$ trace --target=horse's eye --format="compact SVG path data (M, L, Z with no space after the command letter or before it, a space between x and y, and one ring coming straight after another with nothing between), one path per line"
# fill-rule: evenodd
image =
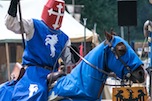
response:
M118 55L121 56L125 54L126 52L126 50L118 50Z
M115 49L117 50L115 50L117 55L120 56L124 55L126 52L126 45L125 47L124 43L120 42L122 43L119 43L117 44Z

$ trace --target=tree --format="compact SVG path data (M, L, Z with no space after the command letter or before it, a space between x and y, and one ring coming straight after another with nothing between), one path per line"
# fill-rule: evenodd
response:
M105 29L109 31L112 27L120 36L120 26L118 26L117 9L117 0L75 0L75 4L84 5L84 8L82 12L81 13L81 21L83 25L83 18L87 18L87 28L92 29L93 29L94 23L98 24L97 25L97 30L96 28L97 33L101 36L102 40L104 35L103 33L104 29ZM149 0L137 0L137 26L131 26L129 32L130 30L130 37L131 41L135 41L144 40L143 31L143 26L146 20L152 20L152 6L149 2ZM127 40L128 37L127 36L128 31L127 27L124 27L125 39ZM66 0L67 3L71 3L71 0Z

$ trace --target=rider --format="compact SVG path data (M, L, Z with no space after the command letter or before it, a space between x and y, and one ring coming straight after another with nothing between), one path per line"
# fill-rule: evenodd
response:
M41 15L42 20L34 19L27 19L29 20L22 19L23 26L24 28L24 32L26 35L26 44L22 59L22 64L25 68L26 65L26 70L22 78L15 84L13 93L12 98L13 101L15 100L24 101L47 101L47 96L48 98L47 91L47 75L51 72L49 71L54 72L53 70L57 71L58 68L57 61L60 56L65 62L66 65L72 63L70 50L67 46L71 45L69 37L63 32L60 29L62 22L62 21L64 14L65 4L63 0L48 0L47 4L44 7L43 11L42 16ZM16 33L22 33L21 30L20 21L18 20L17 13L17 6L19 2L19 0L12 0L9 7L7 16L6 17L6 27L10 30Z

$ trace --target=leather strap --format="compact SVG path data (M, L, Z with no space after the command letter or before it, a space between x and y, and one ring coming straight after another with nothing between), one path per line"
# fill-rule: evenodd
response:
M87 60L84 58L78 53L70 46L67 47L71 48L81 59L93 68L99 71L100 72L104 73L105 74L110 77L114 77L115 79L119 79L115 74L106 72L107 71L103 70L96 66L92 64Z

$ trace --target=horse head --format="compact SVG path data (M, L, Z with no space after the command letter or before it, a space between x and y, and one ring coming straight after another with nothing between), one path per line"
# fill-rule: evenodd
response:
M114 65L110 65L111 63L108 65L109 69L116 73L117 76L123 79L127 79L133 81L135 83L143 83L145 80L145 72L143 68L143 64L137 55L127 42L123 39L117 36L114 36L113 31L110 32L112 33L109 33L105 31L106 41L105 43L107 43L111 52L110 54L114 54L109 56L111 57L108 58L112 58L111 56L113 56L113 60L114 64L118 64L116 65L115 66L118 66L119 70L113 67ZM117 70L119 71L116 71Z

